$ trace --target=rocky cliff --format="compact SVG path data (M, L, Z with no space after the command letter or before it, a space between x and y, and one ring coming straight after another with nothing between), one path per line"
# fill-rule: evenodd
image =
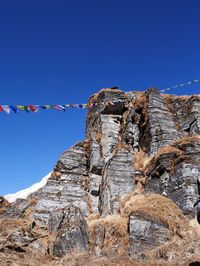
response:
M41 188L26 199L18 199L13 203L9 203L5 198L1 197L0 204L0 265L177 265L187 265L200 259L199 251L200 247L200 230L195 218L196 213L193 206L198 197L197 180L200 176L200 99L199 95L187 96L161 95L158 90L152 88L144 92L124 92L115 88L108 88L101 91L90 97L86 125L86 139L73 146L62 154L45 186Z

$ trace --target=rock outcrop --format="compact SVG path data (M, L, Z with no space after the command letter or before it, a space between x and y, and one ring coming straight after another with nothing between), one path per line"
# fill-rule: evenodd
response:
M113 258L117 266L116 258L124 259L129 266L136 259L145 262L149 265L187 265L199 259L198 254L200 239L200 234L194 225L195 213L193 206L198 196L197 181L200 177L200 99L199 95L189 96L177 96L160 94L159 90L151 88L145 92L124 92L116 88L104 89L90 97L86 125L86 139L70 148L62 154L46 184L26 199L18 199L13 204L0 197L0 258L13 256L20 262L16 265L22 265L20 254L36 254L42 258L45 266L44 259L48 257L46 266L51 261L52 265L68 261L67 256L74 252L83 252L95 256L105 256L105 265L109 264L107 260L110 255L110 265ZM65 257L62 261L56 257ZM90 265L89 259L85 265ZM94 260L91 265L95 264Z

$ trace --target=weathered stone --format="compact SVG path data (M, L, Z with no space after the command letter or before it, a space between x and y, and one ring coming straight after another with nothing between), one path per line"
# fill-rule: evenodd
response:
M122 149L108 161L103 172L103 178L101 191L100 196L100 209L103 216L116 213L119 211L119 204L120 198L125 194L134 190L134 177L133 158L134 154L124 149Z
M48 229L50 232L54 232L58 231L59 228L61 224L61 221L62 223L65 216L64 209L57 209L59 210L55 210L49 215L48 224Z
M34 234L29 231L23 230L17 230L11 234L8 239L8 241L12 242L16 244L20 244L26 246L27 246L32 242L37 239L34 235Z
M41 189L37 193L38 200L33 217L38 225L45 227L47 223L50 213L57 209L60 209L68 206L72 203L80 208L84 215L88 215L88 209L87 202L85 198L85 193L83 183L87 175L87 161L85 152L83 148L83 144L79 143L65 152L63 154L56 165L55 170L59 174L52 177L48 179L47 184Z
M170 102L170 106L172 110L175 115L174 116L175 121L180 131L186 135L191 134L193 135L200 134L200 125L199 121L200 113L200 96L184 97L171 96Z
M139 130L138 126L136 122L136 112L134 108L132 107L130 107L128 113L126 117L126 120L124 121L125 127L123 134L123 141L127 144L131 145L134 148L138 148L139 144Z
M113 155L112 153L116 146L118 142L119 138L120 124L121 120L121 116L117 115L101 115L101 132L102 136L101 139L102 155L104 162L107 162Z
M152 249L158 246L162 245L169 239L170 235L169 230L166 224L141 216L139 216L131 215L129 219L129 233L130 245L129 252L130 256L137 258L142 258L143 254L147 251Z
M150 148L149 150L150 154L154 154L156 152L161 148L167 145L172 143L174 140L178 139L178 134L175 123L173 119L172 113L169 110L163 98L160 93L156 90L151 90L147 91L148 107L148 123L150 139Z
M102 102L103 104L98 105L98 111L99 109L102 114L122 114L124 109L124 92L117 89L104 89L100 91L98 95L97 102ZM92 96L90 99L91 102L95 102L95 101Z
M102 182L102 176L97 175L93 174L90 174L89 177L89 189L90 197L92 201L92 207L93 213L98 213L99 211L98 207L99 203L100 187L100 186Z
M66 208L64 212L64 214L61 221L60 222L60 229L54 244L53 247L53 254L56 256L60 257L70 252L75 251L84 251L88 249L88 237L87 226L83 216L78 208L73 206L69 206L71 207Z
M101 174L103 167L103 160L101 152L101 147L99 142L97 142L96 137L97 139L96 133L95 131L91 131L90 134L90 155L89 157L90 167L89 171L92 173L101 175Z
M17 199L14 203L9 206L10 207L6 209L2 216L4 217L13 218L22 218L24 213L29 206L30 206L30 202L28 200L22 199Z
M165 195L170 198L181 208L185 215L191 218L195 216L195 210L193 206L197 198L198 193L197 190L197 180L200 175L200 168L199 164L200 160L200 141L194 140L192 142L188 141L185 143L181 141L175 145L178 149L173 152L165 153L161 154L159 158L155 161L153 163L148 173L149 180L145 186L145 192L150 193L157 193Z
M181 163L174 173L175 174L169 174L168 172L164 172L159 178L153 178L146 184L145 190L147 193L152 192L161 194L165 195L170 198L183 210L184 214L191 218L195 216L195 210L193 206L197 198L197 179L200 175L200 166L191 164Z

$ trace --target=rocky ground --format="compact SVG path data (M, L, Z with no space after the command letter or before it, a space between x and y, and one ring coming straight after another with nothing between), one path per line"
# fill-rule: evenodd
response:
M71 266L86 265L128 265L188 265L193 262L200 261L200 227L195 218L196 213L193 205L198 198L197 181L200 176L200 101L199 95L187 96L177 96L160 94L157 89L150 89L145 92L130 92L126 93L115 88L102 90L89 98L89 103L97 104L88 110L86 125L86 140L78 143L62 154L45 186L25 199L19 199L12 204L0 197L0 265L24 266L29 265L67 265Z

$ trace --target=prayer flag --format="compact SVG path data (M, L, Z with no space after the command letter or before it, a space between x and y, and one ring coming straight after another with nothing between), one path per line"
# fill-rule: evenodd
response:
M59 110L64 110L58 105L54 105L54 109Z
M2 106L0 106L0 112L4 111L3 110Z
M39 110L39 106L35 105L29 105L29 109L33 112L37 112Z
M18 111L18 110L16 106L14 106L10 105L10 107L16 114Z
M21 105L17 105L17 108L24 111L25 109L23 108L25 107Z
M63 105L58 105L58 107L60 107L64 112L65 110L65 106Z
M8 105L2 105L3 110L8 114L10 113L10 109Z
M28 106L24 106L24 110L27 112L29 112L30 111Z

